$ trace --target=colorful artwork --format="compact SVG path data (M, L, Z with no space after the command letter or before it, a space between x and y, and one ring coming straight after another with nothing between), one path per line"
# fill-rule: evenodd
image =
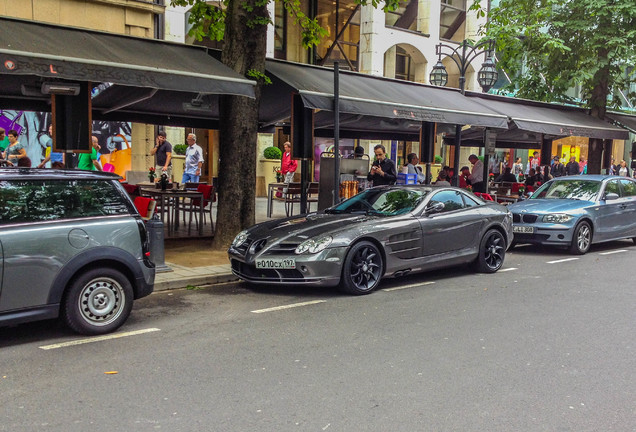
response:
M39 164L45 157L47 147L51 142L48 132L48 127L51 122L51 112L38 112L7 110L1 110L0 115L0 123L5 130L15 129L20 134L18 140L26 146L27 155L30 159L33 167ZM101 149L100 154L108 154L115 149L121 149L125 138L130 142L131 132L131 122L117 122L93 121L93 134L98 138Z

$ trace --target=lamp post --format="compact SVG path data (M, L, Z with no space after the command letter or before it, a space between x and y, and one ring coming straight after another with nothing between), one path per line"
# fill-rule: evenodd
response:
M478 82L486 93L497 81L498 75L493 59L495 42L494 40L489 39L481 41L474 45L470 45L468 41L464 40L461 44L456 47L441 43L436 46L436 53L438 56L438 62L434 65L429 77L432 84L438 86L446 86L448 79L448 74L445 67L442 62L442 55L451 59L457 66L459 70L459 87L462 95L465 95L465 76L468 68L472 61L482 54L484 54L484 61L481 68L478 73ZM455 176L452 180L454 186L459 186L459 159L460 153L462 125L456 125L454 165L455 171Z

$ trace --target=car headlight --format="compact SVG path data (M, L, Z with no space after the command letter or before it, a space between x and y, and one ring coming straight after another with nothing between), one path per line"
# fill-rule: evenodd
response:
M316 253L320 252L326 248L331 244L333 240L331 236L325 236L316 240L312 239L309 239L301 243L295 250L295 254L301 254L307 252L312 253Z
M248 236L248 230L244 230L237 234L237 235L233 241L232 244L233 247L237 247L247 240Z
M573 219L573 216L567 214L557 213L555 214L550 214L543 216L543 222L552 223L564 223L569 221Z

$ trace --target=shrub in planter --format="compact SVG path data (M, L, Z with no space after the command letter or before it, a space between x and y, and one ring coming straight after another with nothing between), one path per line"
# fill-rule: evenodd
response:
M268 147L264 150L263 154L265 159L281 159L282 155L282 151L279 148L271 146L273 147Z
M434 158L434 163L437 164L441 164L442 162L442 157L438 155L435 155Z
M178 155L185 155L186 150L188 146L185 144L178 144L173 146L173 152Z

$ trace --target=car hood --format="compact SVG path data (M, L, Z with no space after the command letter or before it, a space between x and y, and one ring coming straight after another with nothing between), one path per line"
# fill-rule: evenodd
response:
M327 234L334 236L340 232L350 229L353 225L358 227L367 223L367 222L379 219L379 216L372 216L356 214L338 214L313 213L304 215L269 221L255 225L248 230L251 238L272 238L280 240L301 242L309 238L315 238Z
M509 210L514 213L518 213L522 212L539 214L556 213L565 213L580 210L595 204L594 202L574 199L531 199L515 203L508 206Z

